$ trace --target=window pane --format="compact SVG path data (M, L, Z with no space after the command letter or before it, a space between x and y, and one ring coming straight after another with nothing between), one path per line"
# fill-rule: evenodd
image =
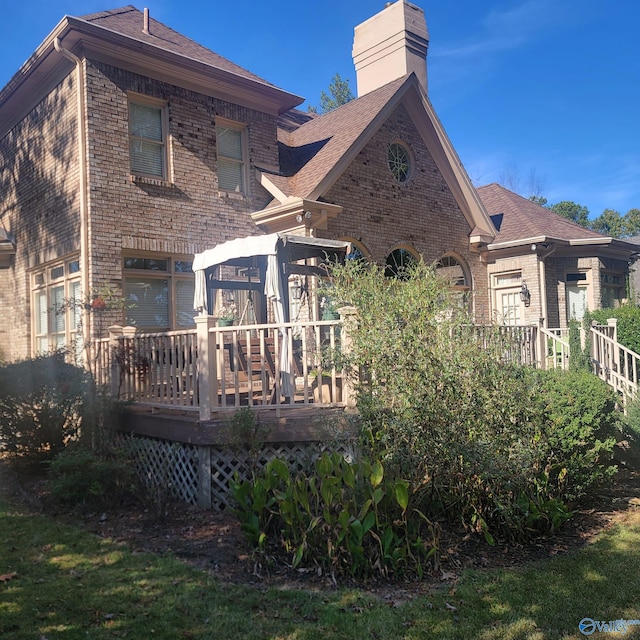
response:
M137 173L164 177L164 146L159 144L132 139L130 143L131 171Z
M168 260L166 259L131 258L125 258L124 263L125 269L139 269L155 271L168 271Z
M242 161L242 131L220 127L219 127L216 130L218 156Z
M502 314L501 323L508 325L517 325L520 321L520 301L519 292L505 292L501 294L501 316Z
M124 287L127 304L134 305L126 310L126 323L140 328L161 329L169 329L168 298L168 281L164 279L142 278L126 278Z
M586 287L581 287L574 285L570 286L567 286L567 301L569 317L571 319L582 320L587 307L587 291Z
M243 166L237 163L218 159L218 171L219 189L227 191L244 192L244 175Z
M46 294L44 291L36 293L35 302L35 312L36 334L40 335L48 333L47 316L47 301Z
M195 285L195 280L176 280L176 324L180 327L191 327L195 325L194 318L197 313L193 308Z
M162 112L160 108L132 103L130 103L130 130L133 135L151 140L162 141Z
M72 307L72 315L73 321L71 327L73 331L77 331L80 326L81 318L81 306L82 302L81 295L81 285L80 281L75 281L70 284L70 296L73 302Z
M64 307L64 286L58 286L51 289L52 317L52 332L56 333L65 332L65 317L66 315Z

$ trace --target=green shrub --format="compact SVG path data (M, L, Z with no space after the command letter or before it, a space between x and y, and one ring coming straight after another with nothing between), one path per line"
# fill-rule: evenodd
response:
M581 326L579 321L572 319L569 323L569 368L573 371L591 371L591 360L588 351L582 347L581 332Z
M285 463L277 459L271 460L264 471L251 481L236 481L232 486L232 493L243 530L249 541L256 549L267 555L278 546L290 555L292 566L312 563L333 575L348 574L358 578L383 577L421 576L426 566L437 550L438 530L413 504L412 490L408 482L386 477L381 463L349 462L339 455L325 453L317 461L313 471L293 476Z
M389 478L405 478L411 485L415 507L432 521L450 521L484 534L489 542L495 537L517 541L558 526L570 515L566 503L580 497L608 473L601 464L611 450L607 436L600 440L602 417L589 409L587 401L565 408L564 388L550 396L551 381L518 364L513 355L519 344L512 345L503 327L484 331L481 340L460 300L433 269L419 263L401 280L384 277L384 270L374 265L346 264L332 270L332 297L357 309L356 322L346 327L352 348L344 357L348 371L352 371L362 429L362 444L371 459L380 459ZM596 401L604 392L597 379L589 377L597 387L588 391ZM611 418L611 395L605 403L595 404ZM570 417L572 409L582 413L582 419Z
M625 408L626 412L622 419L622 428L626 436L630 437L635 447L640 446L640 397L635 398L627 401Z
M616 395L607 384L592 374L582 371L552 370L538 373L543 393L546 418L540 444L545 474L548 478L551 493L565 500L576 500L583 497L602 481L612 476L616 470L610 463L615 442L620 429L620 412L616 409Z
M81 426L83 410L88 400L91 389L91 381L84 370L65 362L62 355L57 354L0 366L0 447L14 456L51 459L64 448L66 443L77 437Z
M82 506L94 508L104 508L116 505L135 494L136 479L133 467L123 451L114 448L108 454L104 448L99 452L75 443L61 452L51 463L49 470L49 485L50 496L54 502L66 506Z

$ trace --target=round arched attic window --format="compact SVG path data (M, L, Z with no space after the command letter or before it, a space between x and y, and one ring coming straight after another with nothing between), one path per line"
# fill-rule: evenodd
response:
M413 167L411 155L407 147L400 143L395 142L390 144L388 148L387 161L389 169L398 182L405 183L410 179Z

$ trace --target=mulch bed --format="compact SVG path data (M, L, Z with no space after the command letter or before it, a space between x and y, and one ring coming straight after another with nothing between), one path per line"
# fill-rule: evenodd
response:
M265 566L252 554L245 541L236 518L229 512L202 511L181 503L172 504L164 521L159 522L138 504L127 505L104 512L59 512L48 506L41 479L21 479L0 459L0 493L36 511L44 512L65 522L80 527L101 537L127 544L136 551L147 551L159 554L170 553L192 565L211 572L224 582L262 587L273 586L314 589L334 589L337 583L328 576L319 575L315 570L292 570L282 561ZM623 518L627 509L640 507L640 472L623 469L618 473L614 484L601 492L590 509L578 511L556 534L522 545L488 545L482 536L452 531L442 533L439 566L421 583L394 585L395 590L414 592L430 588L436 583L455 581L464 569L514 566L578 549ZM364 586L375 592L388 590L390 586L378 583Z

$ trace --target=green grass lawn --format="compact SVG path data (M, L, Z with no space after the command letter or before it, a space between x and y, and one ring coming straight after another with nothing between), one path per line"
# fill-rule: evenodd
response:
M512 570L469 571L455 584L434 589L428 596L402 597L401 585L397 601L381 600L357 589L322 593L291 590L247 588L223 584L209 574L190 567L173 557L131 552L126 548L42 516L34 516L0 502L0 635L1 639L52 640L127 638L138 640L194 638L203 639L325 640L336 639L520 639L584 638L577 626L585 616L598 621L640 618L640 511L630 512L622 525L600 536L597 541L576 553ZM592 638L640 637L640 627L632 626L626 634L594 632Z

